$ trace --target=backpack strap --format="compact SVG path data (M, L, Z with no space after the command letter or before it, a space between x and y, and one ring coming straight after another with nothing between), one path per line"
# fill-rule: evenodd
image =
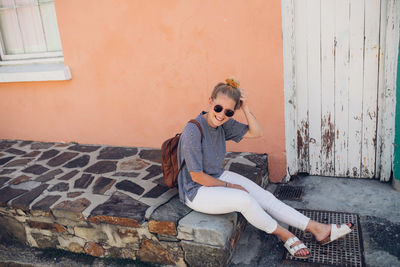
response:
M196 125L199 129L201 134L201 138L202 140L204 135L203 134L202 128L199 122L193 119L188 122L192 123L196 124Z
M203 133L202 128L199 122L193 119L188 122L191 123L192 123L196 125L200 131L201 135L201 143L204 136ZM186 163L185 160L185 158L182 162L181 167L179 169L178 173L179 173L185 164Z

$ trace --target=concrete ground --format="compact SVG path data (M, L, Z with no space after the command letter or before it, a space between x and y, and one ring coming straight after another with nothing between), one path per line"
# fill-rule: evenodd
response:
M358 179L332 178L313 176L307 176L294 179L288 184L306 186L302 201L284 201L295 208L319 210L339 211L359 214L364 248L364 255L366 266L400 266L400 192L395 191L390 184L380 182L376 180ZM0 249L0 266L155 266L133 261L125 261L95 258L88 256L77 256L71 253L52 251L43 252L32 248L26 248L11 244L1 244ZM249 266L299 266L281 263L284 250L282 244L275 236L267 234L248 224L239 241L232 259L230 267ZM268 190L273 192L277 185L269 184ZM31 265L12 265L12 263L29 264ZM7 261L11 265L6 265Z
M395 191L390 183L382 183L376 180L362 179L333 178L313 176L292 179L289 185L306 186L302 201L283 201L295 208L317 210L339 211L359 214L364 248L364 255L366 266L400 266L400 192ZM231 263L231 267L246 266L296 266L281 263L284 250L282 243L274 236L264 233L248 224L240 239ZM267 189L273 193L277 184L270 184Z

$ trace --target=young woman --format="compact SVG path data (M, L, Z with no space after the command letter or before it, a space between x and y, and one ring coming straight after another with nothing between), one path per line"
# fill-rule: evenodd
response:
M238 83L232 79L226 79L227 83L219 83L214 89L209 100L208 112L203 111L195 120L202 126L203 138L198 127L193 123L188 123L184 129L180 138L178 149L178 159L179 167L185 159L185 163L178 176L178 183L180 200L193 210L209 214L223 214L233 212L240 212L252 225L265 232L277 235L283 242L287 250L294 256L298 258L310 258L310 251L301 241L290 232L279 225L275 219L302 230L311 232L321 244L326 244L346 235L351 232L352 224L332 225L324 224L314 221L277 199L270 192L265 190L250 180L236 173L224 170L222 166L226 151L226 140L232 140L238 143L243 138L256 138L262 135L261 127L248 107L244 90L238 88ZM247 119L247 124L242 124L231 118L240 108Z

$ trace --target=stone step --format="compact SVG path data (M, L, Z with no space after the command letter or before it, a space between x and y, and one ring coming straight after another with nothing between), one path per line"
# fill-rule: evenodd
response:
M244 218L239 214L234 213L226 215L208 215L195 212L179 202L176 188L168 189L163 180L161 166L161 154L159 149L128 147L116 147L100 145L82 145L74 143L50 143L16 140L0 140L0 237L17 239L21 243L40 248L55 248L102 257L113 257L135 259L143 261L182 266L196 266L200 263L204 266L222 266L228 263L237 240L245 224ZM264 187L268 184L267 154L259 154L231 152L226 154L224 168L243 175Z

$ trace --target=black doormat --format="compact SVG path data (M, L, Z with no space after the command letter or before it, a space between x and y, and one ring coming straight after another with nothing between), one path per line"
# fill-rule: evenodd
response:
M285 200L294 200L301 201L304 191L305 187L303 186L280 185L279 185L278 186L274 192L274 194L278 199Z
M350 222L354 224L354 228L352 232L343 238L330 243L324 246L319 245L311 233L302 231L293 227L289 227L289 231L299 238L307 246L311 253L311 257L307 259L297 259L285 250L283 257L284 264L285 263L313 266L351 266L364 267L365 265L363 255L362 238L358 215L353 213L336 212L328 211L305 210L299 209L298 211L310 218L318 222L332 224L340 224Z

